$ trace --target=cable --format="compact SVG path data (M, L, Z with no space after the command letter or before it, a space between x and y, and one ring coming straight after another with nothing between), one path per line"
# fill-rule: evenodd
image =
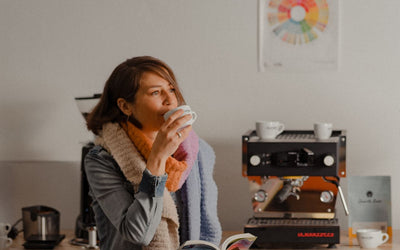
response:
M23 229L19 230L15 227L22 221L22 218L19 219L12 225L10 230L7 236L10 238L15 239L19 233L23 231Z

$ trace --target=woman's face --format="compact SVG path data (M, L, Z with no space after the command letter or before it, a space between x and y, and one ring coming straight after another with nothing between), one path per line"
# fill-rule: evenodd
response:
M142 127L143 132L154 132L159 130L164 121L163 115L170 110L177 107L178 103L174 87L166 80L154 73L150 72L145 72L142 77L138 91L135 98L135 102L132 108L132 112L135 118L142 124L143 128Z

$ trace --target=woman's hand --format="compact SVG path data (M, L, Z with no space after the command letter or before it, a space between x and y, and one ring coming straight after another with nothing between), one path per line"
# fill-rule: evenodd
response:
M172 155L176 151L179 146L187 137L192 127L191 125L184 127L186 128L180 129L182 125L191 119L191 115L190 114L180 117L184 111L182 110L178 110L169 117L164 123L161 127L153 143L152 149L147 162L147 167L150 172L154 175L163 175L165 172L165 164L168 157Z

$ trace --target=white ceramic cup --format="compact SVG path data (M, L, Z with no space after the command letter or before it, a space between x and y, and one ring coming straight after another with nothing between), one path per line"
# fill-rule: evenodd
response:
M332 127L333 127L332 123L317 122L319 123L314 123L314 134L316 139L323 140L329 139L332 133Z
M12 242L12 239L5 236L0 236L0 250L4 250L11 246Z
M389 237L388 233L384 233L380 230L376 229L359 229L361 230L357 230L357 237L359 244L361 248L375 248L384 243L388 241Z
M257 121L256 124L256 132L258 137L260 137L260 139L275 139L277 135L278 135L283 132L284 128L284 124L281 123L277 121Z
M183 116L187 114L191 114L192 118L192 119L186 122L182 127L187 127L185 126L191 125L194 123L197 118L197 114L193 111L191 110L190 106L186 105L181 105L176 108L171 110L164 114L164 119L166 120L175 112L181 109L185 111L184 112L182 115Z
M7 223L0 223L0 236L7 236L8 233L11 229L11 225Z

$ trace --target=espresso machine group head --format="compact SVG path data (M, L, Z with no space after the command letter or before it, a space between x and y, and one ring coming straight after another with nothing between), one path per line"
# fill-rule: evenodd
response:
M244 231L259 236L253 245L265 247L270 245L295 244L327 244L333 246L340 242L340 232L335 210L336 200L339 195L347 215L348 211L340 185L340 178L346 177L346 134L344 130L333 131L331 138L324 140L319 140L314 137L313 131L303 130L285 130L274 139L260 139L254 130L250 130L242 136L242 175L248 178L252 201L253 215L245 226Z

